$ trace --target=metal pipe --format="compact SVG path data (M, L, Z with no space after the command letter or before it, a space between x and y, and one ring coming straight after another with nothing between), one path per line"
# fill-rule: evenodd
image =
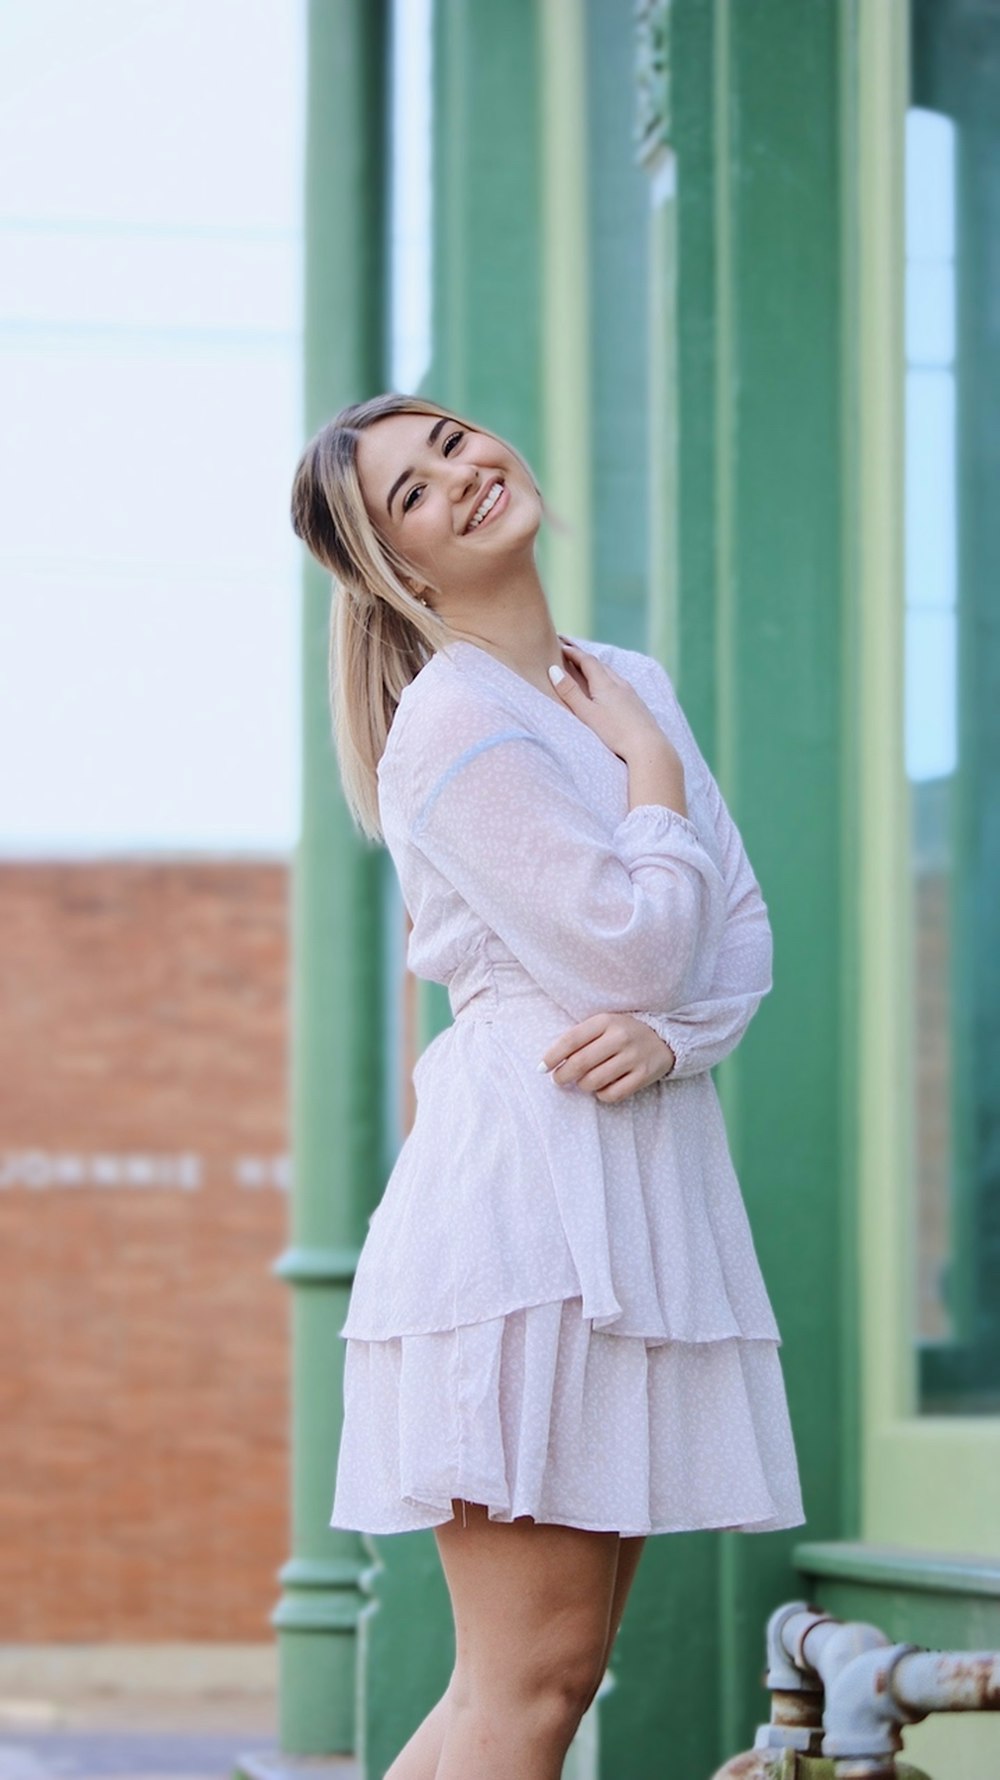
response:
M894 1772L894 1757L902 1748L901 1727L926 1717L926 1708L904 1706L893 1691L896 1666L914 1651L914 1646L900 1644L865 1649L838 1672L827 1688L824 1721L823 1755L833 1758L838 1780Z
M920 1709L924 1714L942 1711L1000 1711L1000 1652L940 1652L913 1649L898 1665L893 1676L893 1690L896 1698L903 1706Z
M767 1629L767 1685L772 1695L771 1722L758 1730L755 1745L766 1768L785 1750L832 1759L837 1780L888 1780L896 1773L895 1757L902 1747L902 1728L934 1712L1000 1710L1000 1652L931 1652L906 1643L892 1644L879 1628L862 1622L842 1623L805 1602L789 1602L770 1616Z

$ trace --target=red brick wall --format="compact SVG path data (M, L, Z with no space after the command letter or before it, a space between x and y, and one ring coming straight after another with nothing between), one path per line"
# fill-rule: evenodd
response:
M0 1642L267 1639L278 1566L287 1554L287 1289L268 1269L286 1244L286 1128L287 870L282 863L110 862L0 866L0 1556Z

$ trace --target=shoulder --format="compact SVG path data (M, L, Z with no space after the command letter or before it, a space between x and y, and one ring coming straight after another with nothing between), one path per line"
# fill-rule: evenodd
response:
M444 649L435 653L401 695L378 769L381 776L422 754L446 758L509 722L511 716L500 699L491 696L489 686L479 681L472 682L454 664Z
M520 721L517 714L485 685L457 671L444 651L436 652L402 694L377 770L379 803L386 835L400 823L410 826L438 786L460 768L497 743L511 741L533 743L538 740Z

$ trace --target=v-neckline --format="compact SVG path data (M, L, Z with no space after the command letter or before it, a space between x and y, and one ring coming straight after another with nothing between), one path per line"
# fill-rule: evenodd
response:
M575 724L584 729L590 727L557 696L549 697L523 675L479 645L462 638L455 638L447 647L446 653L457 647L470 649L503 675L517 683L543 704L560 708L564 715L572 719ZM584 644L574 636L564 632L565 640L583 649Z

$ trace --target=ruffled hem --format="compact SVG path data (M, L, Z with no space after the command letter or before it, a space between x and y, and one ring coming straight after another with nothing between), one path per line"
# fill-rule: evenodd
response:
M804 1521L794 1449L776 1343L733 1338L711 1343L651 1343L594 1329L578 1297L541 1304L447 1332L347 1343L344 1389L345 1409L331 1526L377 1535L427 1528L452 1520L454 1500L483 1503L494 1521L521 1518L631 1536L706 1529L771 1531Z

